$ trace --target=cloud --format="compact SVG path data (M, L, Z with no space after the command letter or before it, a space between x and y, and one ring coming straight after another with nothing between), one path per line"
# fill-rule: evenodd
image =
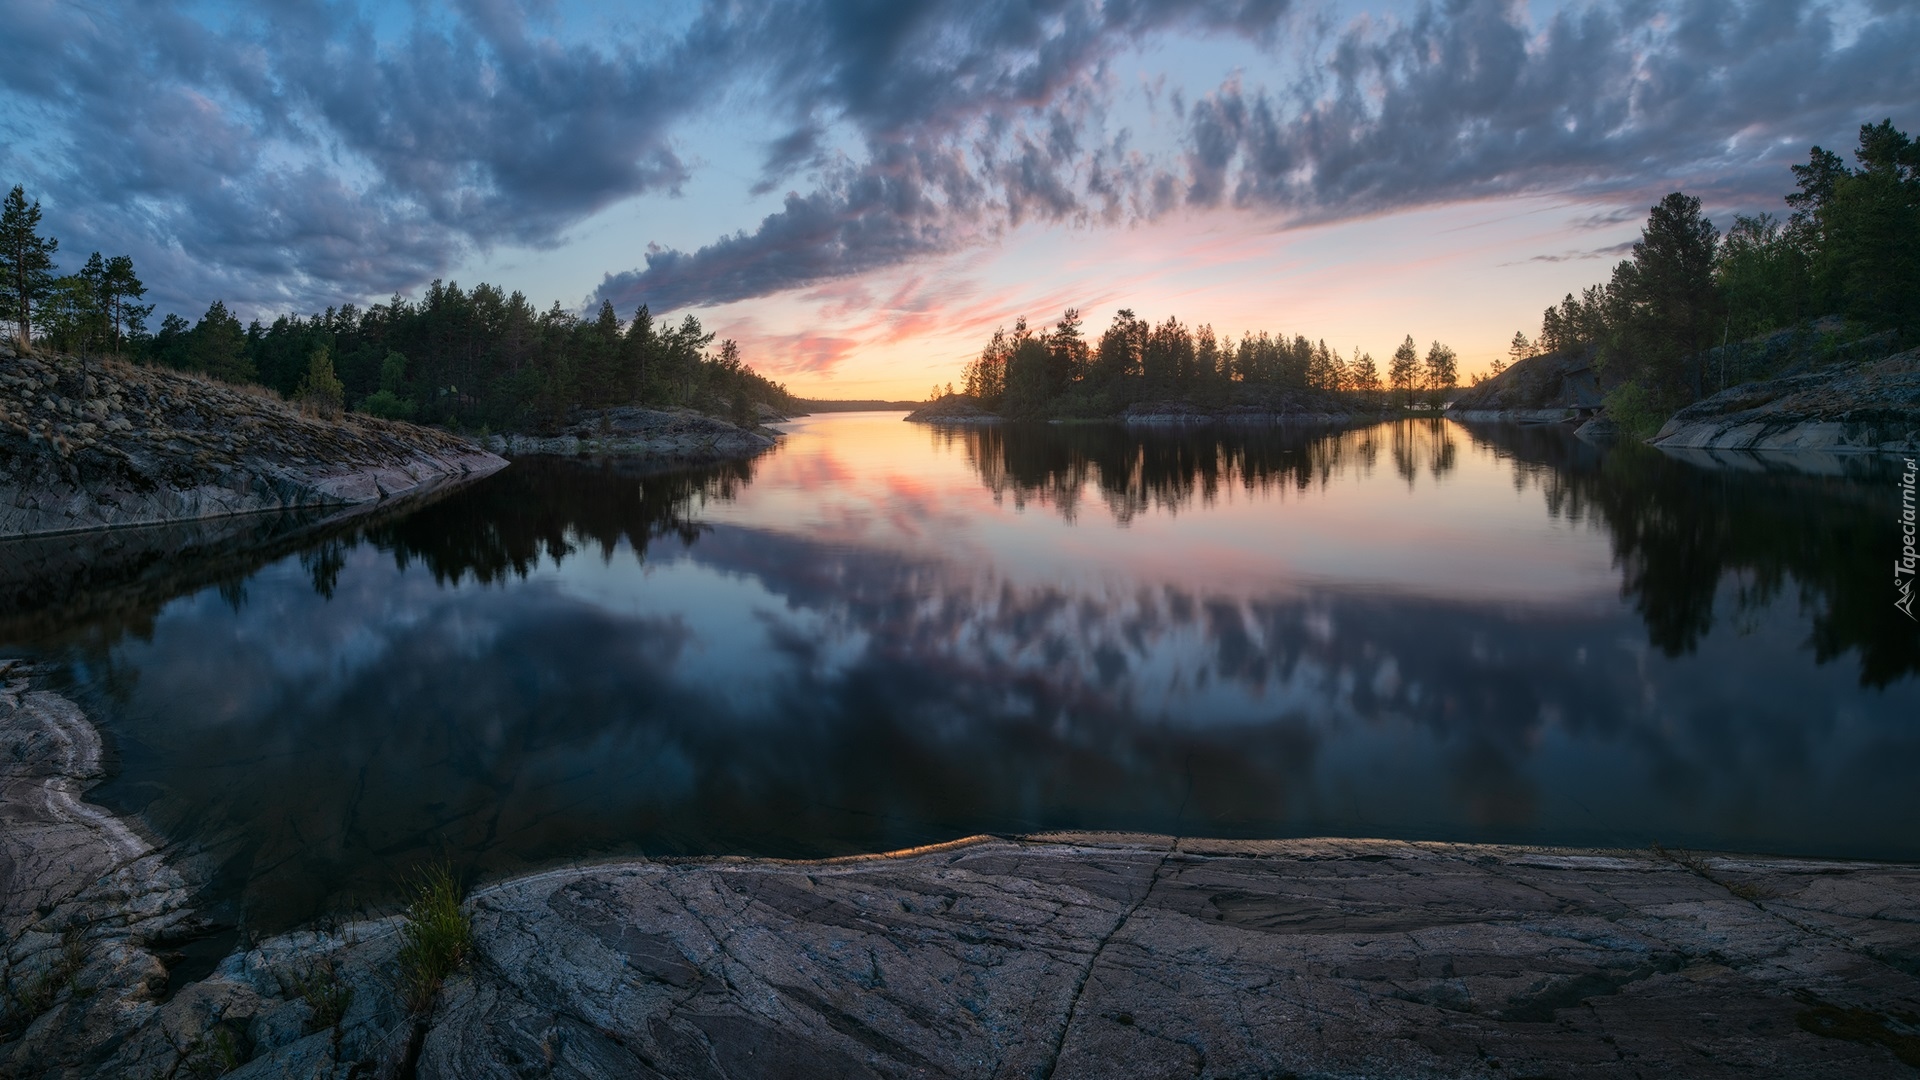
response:
M1131 131L1107 128L1116 85L1107 68L1118 51L1153 34L1214 30L1271 42L1289 22L1287 5L1058 6L1050 19L973 4L968 17L928 4L838 39L831 19L819 24L813 50L833 59L783 72L795 109L809 124L844 123L863 136L871 153L749 231L698 250L651 252L644 267L606 277L595 298L666 307L744 299L989 241L1029 220L1104 225L1153 219L1182 207L1232 206L1297 223L1326 222L1460 200L1552 192L1588 201L1625 200L1619 214L1597 213L1594 226L1641 218L1652 198L1681 185L1743 210L1774 205L1789 182L1785 166L1813 141L1843 139L1861 119L1920 105L1920 16L1909 10L1861 11L1817 0L1711 3L1622 1L1564 8L1537 28L1512 0L1418 6L1406 19L1364 17L1326 38L1292 80L1270 89L1237 72L1182 110L1181 146L1173 155L1133 149ZM918 192L924 180L899 162L940 160L944 185L968 192L963 200L912 199L913 215L879 228L865 222L871 203L848 196L878 182Z
M1639 208L1677 185L1747 210L1773 205L1807 142L1846 145L1861 120L1912 115L1920 99L1920 13L1908 5L1830 0L1602 0L1566 6L1537 24L1518 0L1453 0L1337 23L1330 10L1287 0L799 0L743 5L711 0L680 23L572 37L555 6L499 0L378 7L310 0L234 10L162 0L147 4L11 4L0 46L0 175L41 194L65 249L133 253L165 307L197 309L216 295L255 311L366 298L418 286L496 244L551 248L595 213L639 195L669 195L703 182L694 120L750 107L761 152L749 195L792 189L757 225L688 249L650 248L639 265L607 274L594 298L667 310L771 295L981 245L1034 221L1106 228L1189 208L1234 207L1290 222L1329 221L1457 200L1543 192ZM1190 86L1185 72L1137 74L1168 40L1226 41L1249 70Z
M1684 185L1730 200L1775 202L1789 180L1784 166L1814 139L1830 139L1880 111L1910 112L1920 101L1915 56L1920 47L1920 19L1913 11L1887 12L1843 35L1846 12L1831 4L1790 0L1748 3L1622 3L1563 9L1537 31L1524 21L1524 7L1497 0L1420 9L1405 23L1356 22L1331 44L1320 67L1282 90L1249 89L1231 78L1193 108L1186 152L1190 202L1281 210L1308 220L1329 220L1445 201L1547 191L1586 196L1640 196Z
M1528 259L1500 265L1523 265L1531 262L1554 263L1601 258L1617 258L1625 255L1632 250L1637 242L1632 240L1598 248L1582 250L1571 250L1560 253L1535 255Z
M16 6L0 44L0 111L11 129L32 135L0 151L0 170L46 194L55 231L69 248L131 252L165 306L190 308L220 294L250 308L358 297L419 285L472 250L500 242L547 245L588 214L635 193L673 189L690 175L671 143L669 127L697 101L704 66L725 61L724 53L693 37L661 55L562 44L534 36L526 14L512 5L472 3L453 13L420 9L405 36L383 44L366 14L352 7L294 2L222 26L166 4L124 6L109 13L78 5Z

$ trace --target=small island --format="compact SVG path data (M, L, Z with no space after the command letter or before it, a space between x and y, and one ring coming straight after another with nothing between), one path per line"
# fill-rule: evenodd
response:
M1456 350L1436 340L1423 352L1409 334L1384 366L1356 348L1348 358L1322 340L1264 332L1223 339L1209 324L1192 329L1173 316L1156 325L1123 308L1095 343L1087 341L1079 311L1070 308L1050 331L1036 332L1022 318L996 334L962 373L961 388L937 389L906 419L930 424L975 424L1014 420L1118 420L1130 423L1341 423L1438 414L1469 422L1577 423L1592 438L1630 437L1670 449L1808 450L1910 454L1920 452L1920 349L1914 346L1920 284L1896 248L1920 242L1913 209L1915 142L1888 120L1860 127L1856 171L1819 146L1793 172L1798 190L1785 197L1790 219L1740 216L1724 235L1701 213L1701 199L1676 191L1652 207L1638 242L1608 280L1546 308L1536 338L1516 330L1506 358L1462 389Z

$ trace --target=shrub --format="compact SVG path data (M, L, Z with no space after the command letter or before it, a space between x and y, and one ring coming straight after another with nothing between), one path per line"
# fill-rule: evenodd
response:
M359 407L361 412L379 418L393 420L411 420L415 414L417 407L413 401L400 397L390 390L382 389L363 399Z
M305 976L295 978L296 987L301 997L313 1011L310 1032L334 1028L341 1023L353 998L353 988L342 980L331 958L321 958Z
M1626 435L1637 440L1645 440L1656 434L1675 409L1659 395L1636 382L1629 381L1620 385L1605 396L1605 414L1615 421Z
M338 415L344 404L344 386L336 375L329 351L323 346L311 353L308 372L297 388L296 399L304 408L321 416L330 418Z

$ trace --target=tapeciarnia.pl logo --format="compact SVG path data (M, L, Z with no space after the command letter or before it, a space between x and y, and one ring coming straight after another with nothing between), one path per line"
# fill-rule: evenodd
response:
M1905 470L1901 478L1902 502L1901 521L1903 544L1900 558L1894 563L1897 597L1894 605L1909 617L1917 620L1913 608L1914 597L1913 590L1916 567L1916 523L1915 486L1917 469L1915 458L1904 459Z

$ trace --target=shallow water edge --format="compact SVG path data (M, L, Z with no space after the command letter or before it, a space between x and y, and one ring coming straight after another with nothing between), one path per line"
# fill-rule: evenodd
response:
M100 809L60 800L99 778L85 719L70 703L14 677L0 703L0 727L13 747L1 801L8 981L17 991L0 1050L0 1075L119 1076L216 1068L234 1077L389 1075L413 1053L417 1077L515 1076L532 1066L571 1076L1104 1076L1122 1059L1134 1075L1340 1074L1483 1077L1529 1075L1580 1061L1583 1076L1870 1076L1895 1074L1915 1050L1900 1018L1920 1007L1920 865L1678 853L1360 840L1221 840L1107 832L974 838L889 855L818 861L718 858L567 865L486 885L468 896L476 954L440 991L420 1040L395 987L398 918L321 923L236 950L206 976L171 987L164 971L172 938L194 926L184 884L156 853ZM17 888L24 868L45 896Z

